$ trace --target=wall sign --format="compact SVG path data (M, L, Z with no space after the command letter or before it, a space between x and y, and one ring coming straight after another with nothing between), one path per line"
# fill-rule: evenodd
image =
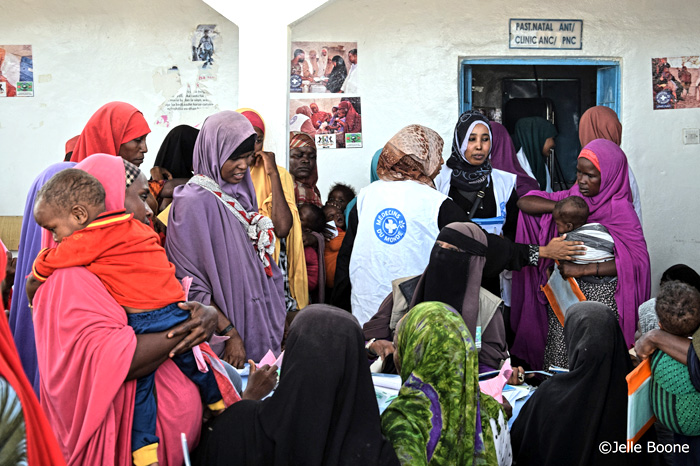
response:
M582 32L583 20L560 20L538 19L510 19L509 36L509 48L514 49L582 49Z

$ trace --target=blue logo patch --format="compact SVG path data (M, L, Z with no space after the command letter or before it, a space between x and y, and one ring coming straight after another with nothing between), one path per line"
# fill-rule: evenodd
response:
M405 236L407 227L405 218L399 210L391 208L387 208L379 212L376 217L374 223L375 235L383 242L389 244L396 244Z

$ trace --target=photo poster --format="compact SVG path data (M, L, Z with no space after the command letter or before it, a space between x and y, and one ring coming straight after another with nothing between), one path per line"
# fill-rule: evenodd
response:
M700 108L700 56L652 58L652 80L653 106L654 110L663 109Z
M327 93L343 93L355 96L359 95L357 42L324 42L296 41L291 43L290 88L290 93L310 93L314 94Z
M33 68L32 45L0 45L0 97L34 97L34 81Z
M201 62L201 68L206 70L216 66L216 54L220 46L220 33L216 29L216 24L199 24L192 35L191 52L191 60L194 62Z
M290 99L289 131L300 131L308 134L315 139L317 149L356 148L363 148L361 115L362 111L359 97L323 97L314 98L306 97L302 99L294 98Z

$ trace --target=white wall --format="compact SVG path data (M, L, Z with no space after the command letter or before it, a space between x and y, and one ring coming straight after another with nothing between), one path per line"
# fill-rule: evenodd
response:
M3 167L0 186L0 215L22 215L27 191L34 177L49 164L62 160L65 142L80 132L92 114L106 102L118 100L130 103L142 111L153 131L147 138L149 151L141 168L147 172L152 166L159 147L168 130L154 124L158 108L165 99L154 90L153 76L157 69L176 65L180 67L182 81L196 80L196 67L190 59L190 36L198 24L216 24L221 34L221 45L217 50L218 80L207 84L213 100L221 110L238 108L238 27L199 0L123 0L118 2L30 0L17 8L4 8L0 20L0 45L29 44L33 46L35 97L0 98L0 159Z
M623 147L637 176L642 194L645 233L652 261L652 282L655 290L662 270L681 261L700 271L700 229L698 171L700 164L700 145L682 145L681 128L700 128L700 109L653 111L651 91L651 58L700 55L700 33L693 15L695 2L691 0L671 0L664 2L640 2L636 0L619 0L612 9L609 0L591 0L584 2L565 2L550 0L527 2L508 0L497 2L477 2L473 0L436 0L428 3L417 0L337 0L292 26L292 41L357 41L361 87L364 148L319 152L319 185L324 199L332 182L345 180L359 188L369 183L369 162L374 152L402 127L412 123L423 124L439 132L447 142L443 155L448 156L451 136L459 110L458 78L460 59L480 57L578 57L619 59L621 63ZM510 18L583 19L583 49L574 51L552 50L509 50L508 45L508 23Z

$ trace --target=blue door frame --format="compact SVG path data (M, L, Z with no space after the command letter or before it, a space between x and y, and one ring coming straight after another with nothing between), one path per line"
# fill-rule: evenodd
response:
M598 66L597 77L597 105L603 105L613 109L621 120L620 105L620 64L619 60L604 59L570 58L492 58L488 59L465 59L461 62L459 81L460 105L460 113L472 108L472 92L471 88L472 78L472 65L538 65L561 66L565 65L574 66Z

